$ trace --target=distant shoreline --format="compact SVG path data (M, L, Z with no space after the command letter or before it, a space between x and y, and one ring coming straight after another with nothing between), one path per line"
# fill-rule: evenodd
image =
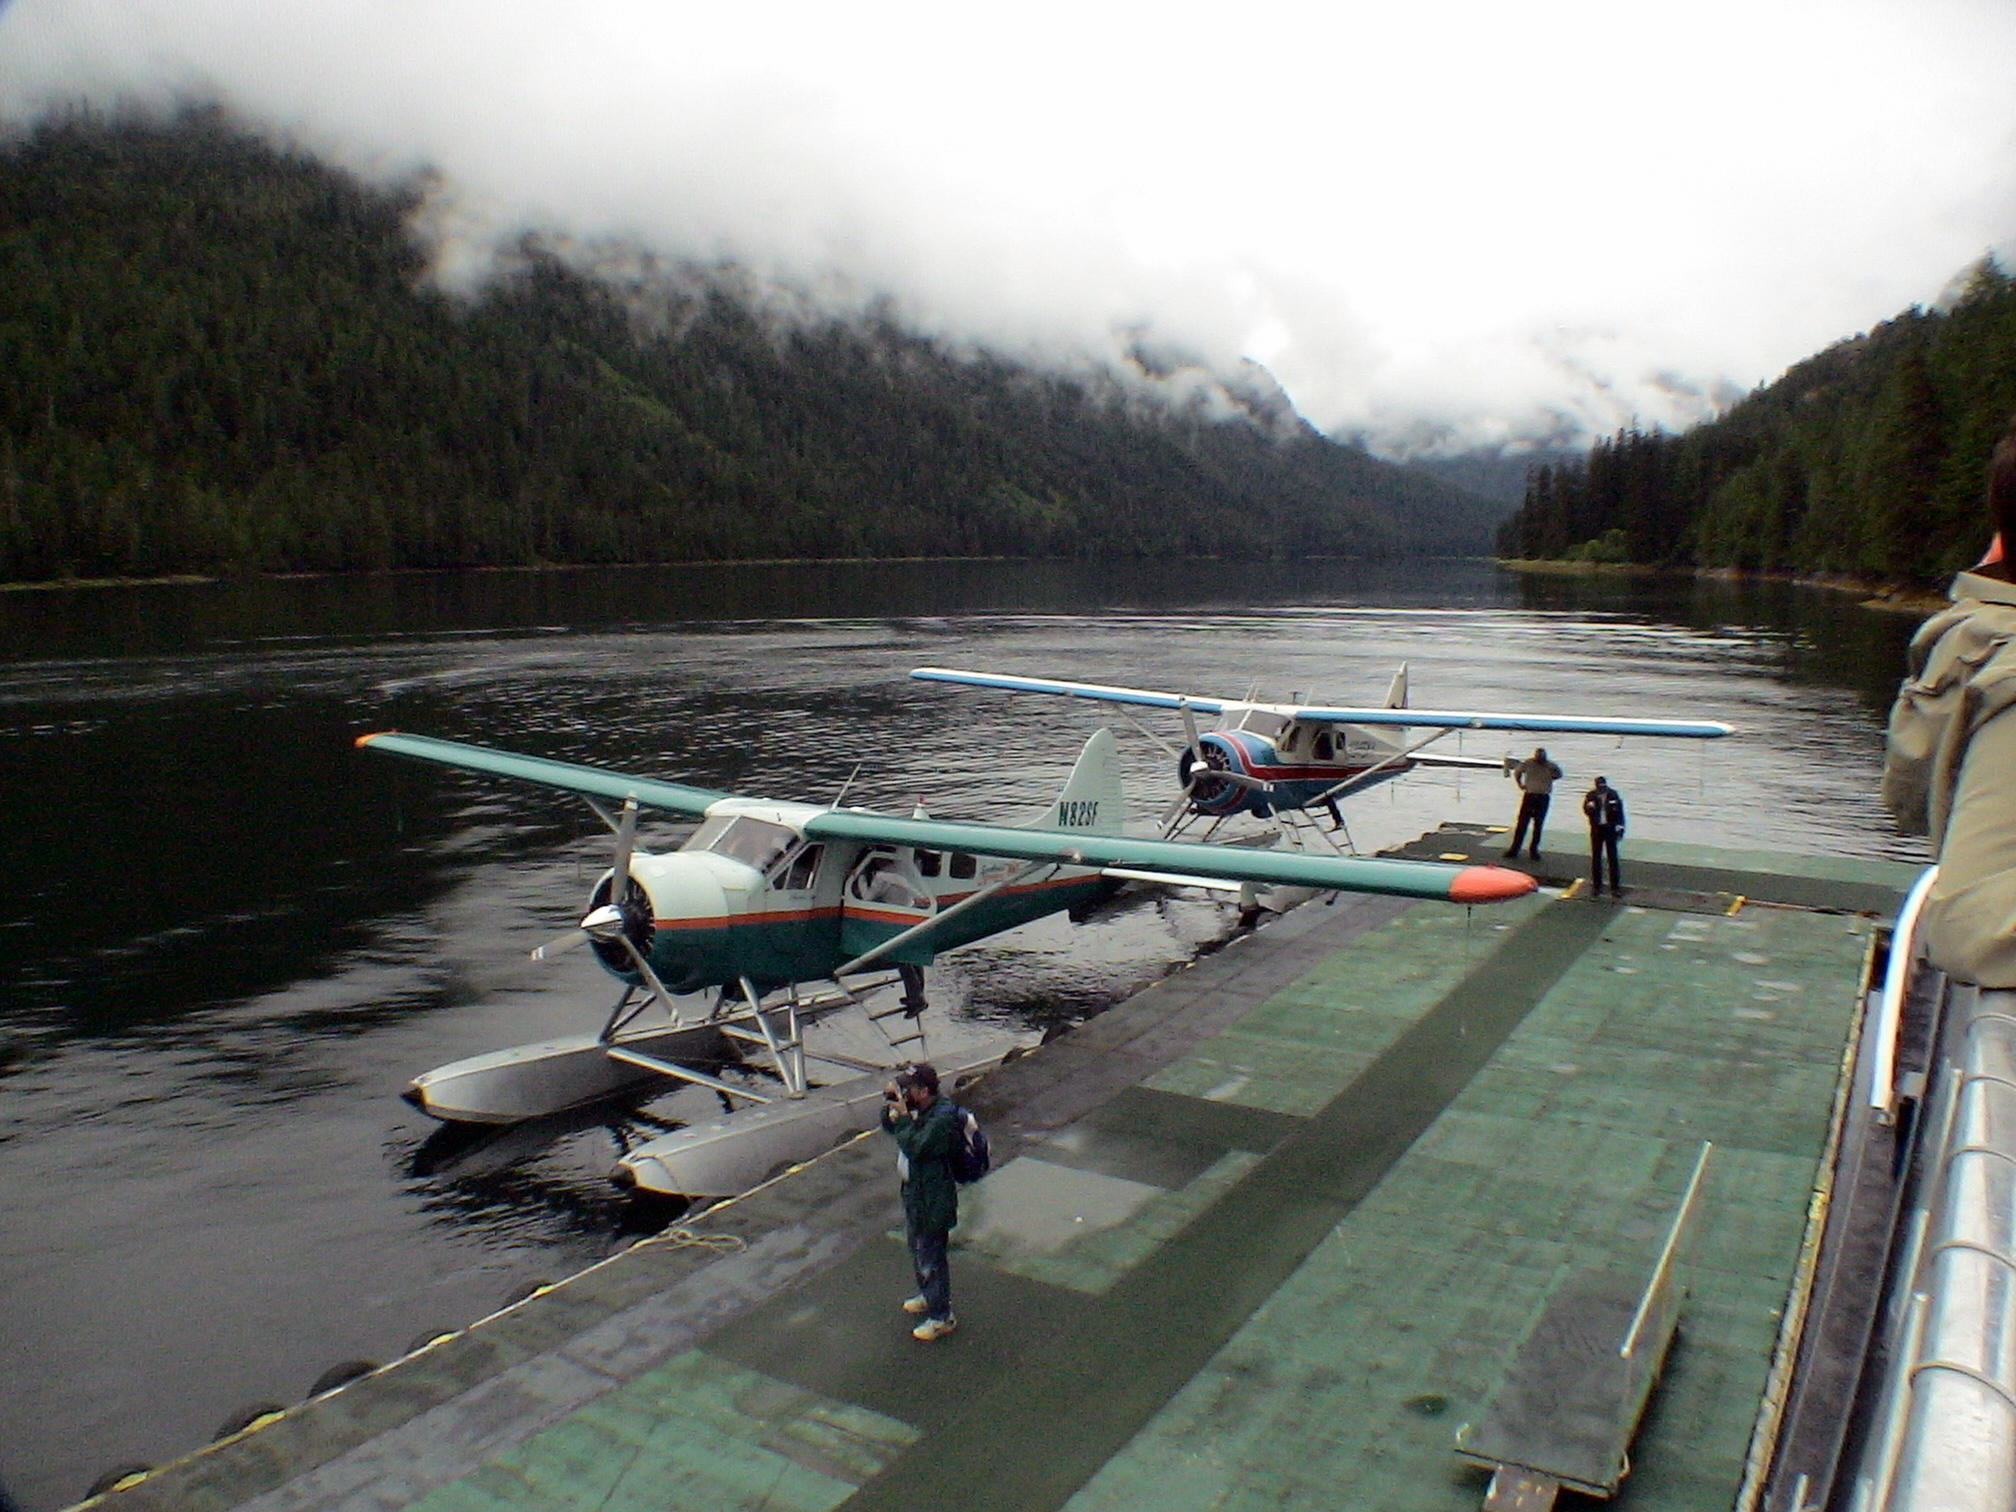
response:
M80 578L0 583L0 593L157 586L206 586L244 582L398 578L450 574L537 574L594 571L645 571L649 570L1001 562L1058 562L1090 559L982 555L978 556L897 556L762 558L679 562L575 563L384 569L362 572L276 572L237 576L225 574L181 574L128 578ZM1589 577L1678 577L1746 582L1777 582L1859 596L1864 606L1879 611L1927 615L1947 606L1946 594L1920 585L1835 574L1801 575L1727 568L1656 567L1640 564L1538 559L1481 558L1506 571L1536 576ZM1368 558L1329 557L1308 560L1372 560ZM1172 561L1176 558L1140 558L1142 562ZM1185 561L1234 559L1189 557Z
M1945 608L1949 601L1945 593L1919 584L1859 577L1846 574L1799 574L1755 571L1724 567L1657 567L1640 564L1538 559L1491 559L1504 570L1539 576L1611 576L1676 577L1744 582L1777 582L1859 596L1864 607L1879 611L1925 615Z
M150 586L196 586L258 582L394 578L439 575L480 574L536 574L587 571L628 571L765 566L849 565L1068 559L973 556L766 558L673 562L540 563L536 564L390 568L355 571L262 572L245 574L172 574L150 577L118 577L78 578L0 583L0 592L30 592L50 590Z
M1111 563L1115 558L994 555L923 555L767 558L653 562L595 562L388 568L352 571L288 571L239 574L167 574L150 577L84 577L0 583L0 593L152 586L202 586L236 583L329 580L359 580L469 574L539 574L594 571L628 571L821 566L915 565L939 563L1056 562ZM1145 556L1116 559L1149 565L1183 562L1268 562L1284 558L1199 556L1171 557ZM1297 555L1294 560L1368 562L1382 560L1434 561L1452 558L1428 553L1389 558L1316 554ZM1491 560L1481 555L1456 560Z

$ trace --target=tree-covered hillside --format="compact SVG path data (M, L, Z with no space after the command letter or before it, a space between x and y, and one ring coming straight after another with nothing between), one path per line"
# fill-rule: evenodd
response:
M1679 436L1627 430L1597 445L1585 460L1533 471L1521 509L1500 530L1500 553L1525 559L1566 557L1929 581L1977 559L1988 532L1981 496L1989 451L2016 409L2016 284L1989 258L1975 268L1951 309L1936 313L1915 309L1797 365L1711 423Z
M468 301L431 287L406 223L415 203L269 145L211 112L165 123L66 119L0 145L0 581L110 575L858 555L1355 555L1484 549L1501 509L1318 436L1253 380L1233 416L1153 401L1115 381L1068 379L947 352L882 323L765 322L726 291L731 274L618 289L582 275L529 239L508 274Z

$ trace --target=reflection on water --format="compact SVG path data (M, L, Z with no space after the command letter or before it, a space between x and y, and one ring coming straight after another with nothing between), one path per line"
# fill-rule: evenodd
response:
M35 1509L71 1499L109 1462L181 1454L247 1400L293 1400L333 1360L388 1357L419 1333L477 1317L527 1280L565 1273L665 1219L629 1205L605 1180L622 1141L716 1110L710 1094L689 1089L629 1120L593 1118L480 1138L442 1134L394 1095L416 1071L465 1055L593 1026L615 994L585 952L539 967L526 953L573 919L609 852L602 826L573 799L357 755L355 734L390 726L736 790L907 807L921 796L935 815L1017 818L1048 804L1099 711L909 682L907 668L930 662L1212 693L1377 701L1403 661L1419 704L1732 719L1744 734L1708 749L1567 739L1552 747L1574 791L1599 769L1627 794L1635 836L1908 857L1873 803L1882 719L1912 624L1831 595L1714 583L1509 578L1481 564L1217 566L963 563L498 574L0 595L0 943L0 1177L18 1221L0 1238L1 1476ZM1224 935L1226 914L1210 901L1150 897L1117 904L1081 928L1053 919L944 960L931 975L947 1035L1069 1025ZM1368 849L1453 818L1502 821L1512 804L1502 779L1470 771L1391 783L1350 808L1353 837ZM1121 734L1140 823L1169 801L1174 728L1137 729L1107 712ZM643 844L669 848L683 828L646 823ZM1444 747L1496 756L1504 745L1471 735Z

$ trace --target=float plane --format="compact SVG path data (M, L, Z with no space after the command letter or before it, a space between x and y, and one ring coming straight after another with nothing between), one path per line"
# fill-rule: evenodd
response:
M998 690L1063 696L1117 705L1172 710L1182 716L1187 744L1178 752L1144 729L1177 758L1176 780L1182 792L1164 825L1166 834L1179 834L1199 817L1218 820L1243 812L1264 820L1321 806L1341 829L1337 799L1423 766L1509 770L1511 760L1425 752L1454 731L1489 731L1710 739L1733 734L1733 726L1719 722L1437 710L1409 708L1406 665L1394 676L1384 707L1353 707L1274 703L932 667L913 669L915 679ZM1199 716L1225 721L1220 727L1200 731Z
M683 1128L629 1150L615 1174L618 1184L688 1197L726 1196L869 1125L888 1067L806 1047L805 1030L877 989L901 984L901 1001L871 1013L897 1052L921 1038L922 968L938 954L1054 912L1090 907L1130 879L1248 888L1275 885L1478 903L1528 894L1536 883L1514 869L1239 848L1128 836L1114 735L1101 728L1087 741L1056 802L1029 826L1013 827L754 798L418 735L382 731L357 738L360 748L570 791L588 801L614 835L614 862L594 886L578 928L534 952L536 958L584 942L623 987L601 1030L476 1057L418 1076L404 1096L441 1120L502 1124L542 1117L655 1086L683 1083L711 1088L731 1111L715 1124ZM653 855L636 845L639 812L650 808L701 821L677 851ZM721 1079L717 1069L748 1054L775 1082L770 1092ZM853 1081L815 1089L807 1078L808 1059L854 1071ZM940 1066L951 1076L975 1068L962 1063Z

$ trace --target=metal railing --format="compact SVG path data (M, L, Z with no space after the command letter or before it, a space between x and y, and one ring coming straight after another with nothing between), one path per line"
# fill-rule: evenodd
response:
M1919 944L1919 927L1926 901L1939 873L1936 866L1925 869L1907 894L1893 926L1885 975L1874 1013L1869 1103L1886 1123L1894 1118L1897 1103L1896 1082L1897 1049L1906 997L1913 979Z
M1852 1506L1884 1512L2001 1512L2016 1505L2016 993L1955 986L1949 1005L1940 1068L1928 1081L1942 1107L1930 1108L1919 1164L1923 1195L1906 1230L1923 1236L1904 1256L1906 1282L1895 1293L1886 1329L1893 1353L1877 1416L1876 1452L1859 1484Z

